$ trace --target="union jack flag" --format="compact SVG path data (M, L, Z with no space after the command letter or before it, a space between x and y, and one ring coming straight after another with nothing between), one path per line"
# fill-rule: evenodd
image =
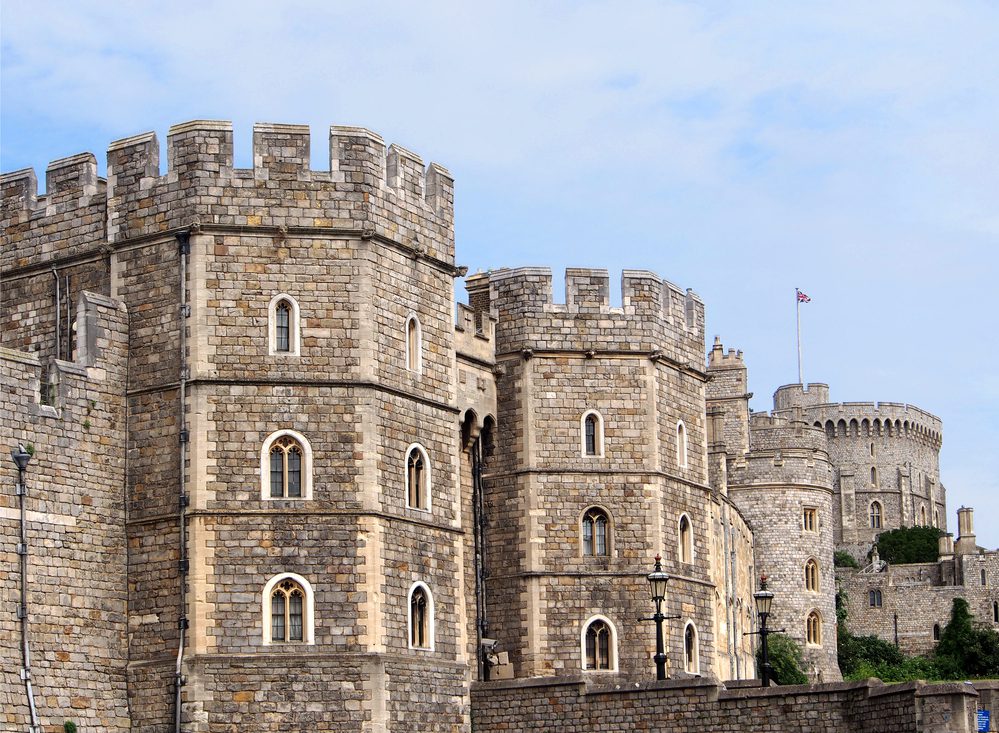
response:
M802 303L807 303L811 301L811 298L804 293L797 289L796 290L797 302Z

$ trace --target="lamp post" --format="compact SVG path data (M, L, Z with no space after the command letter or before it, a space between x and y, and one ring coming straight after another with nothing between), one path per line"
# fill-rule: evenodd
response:
M764 573L760 579L760 589L753 594L755 606L760 620L761 652L762 657L761 674L762 686L768 687L773 676L768 653L768 636L771 631L766 627L774 595L771 591L767 590L767 577Z
M653 571L647 577L650 586L651 596L655 606L655 612L652 618L656 624L656 650L655 659L657 680L666 680L666 657L664 644L663 623L667 618L662 612L662 605L665 599L667 586L670 576L662 570L661 556L657 554Z

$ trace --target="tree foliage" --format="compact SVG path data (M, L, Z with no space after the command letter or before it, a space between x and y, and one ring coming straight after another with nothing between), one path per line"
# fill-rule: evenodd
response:
M927 526L918 527L903 527L899 529L882 532L877 539L876 545L880 558L890 564L921 563L934 562L938 559L938 538L944 534L943 529Z
M955 598L952 605L951 620L943 630L936 652L936 662L943 676L948 678L993 677L999 675L999 633L994 629L974 620L967 602L964 598Z
M950 621L945 627L933 655L929 657L907 657L895 645L875 636L856 637L846 629L845 602L841 602L841 594L837 594L838 628L838 662L845 680L855 680L876 677L885 682L899 682L915 680L958 680L999 676L999 632L974 620L966 599L954 598Z
M778 684L784 685L799 684L807 684L809 680L803 669L803 660L801 647L789 636L779 633L770 633L768 637L768 646L769 660ZM757 652L757 661L758 667L762 667L762 647L758 647Z
M834 567L847 567L857 569L860 567L858 562L850 553L840 550L834 551Z

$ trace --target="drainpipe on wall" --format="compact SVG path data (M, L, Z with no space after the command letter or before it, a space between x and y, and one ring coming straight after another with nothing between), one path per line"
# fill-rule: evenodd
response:
M10 452L18 470L18 483L15 490L19 498L20 522L20 534L17 552L20 558L20 600L17 610L17 615L20 622L22 647L22 666L21 677L25 684L30 716L29 733L41 733L33 693L31 674L31 662L29 640L27 590L28 576L28 545L27 540L26 497L27 491L25 477L26 469L31 456L22 443Z
M477 647L476 651L480 679L488 681L490 677L490 667L482 640L488 636L488 630L485 602L484 534L485 521L482 480L483 466L482 454L483 449L481 436L476 439L471 448L472 458L474 531L475 575Z
M186 353L186 319L190 314L186 286L188 257L190 253L190 231L176 233L179 261L179 351L179 401L178 405L179 445L178 451L179 487L179 538L180 548L179 571L180 585L179 592L178 647L175 671L175 733L182 733L182 688L184 684L182 669L188 620L186 614L186 586L189 567L186 539L186 510L188 503L185 472L189 434L186 421L186 384L189 375Z

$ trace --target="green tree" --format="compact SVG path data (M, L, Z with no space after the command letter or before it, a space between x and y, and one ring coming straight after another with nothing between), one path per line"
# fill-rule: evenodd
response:
M778 684L784 685L799 684L805 684L809 682L807 675L802 671L803 661L801 647L789 636L779 633L770 633L768 637L768 644L769 660ZM762 667L762 647L757 648L757 661L758 667Z
M938 538L944 534L943 529L932 527L922 526L920 527L903 527L899 529L882 532L877 538L876 545L880 558L890 564L898 564L935 562L938 557Z
M847 567L857 569L860 567L856 559L848 552L841 550L834 551L834 567Z
M993 677L999 675L999 632L974 620L968 602L962 598L954 598L952 608L951 619L943 631L935 653L936 663L944 677L951 679L974 677Z

